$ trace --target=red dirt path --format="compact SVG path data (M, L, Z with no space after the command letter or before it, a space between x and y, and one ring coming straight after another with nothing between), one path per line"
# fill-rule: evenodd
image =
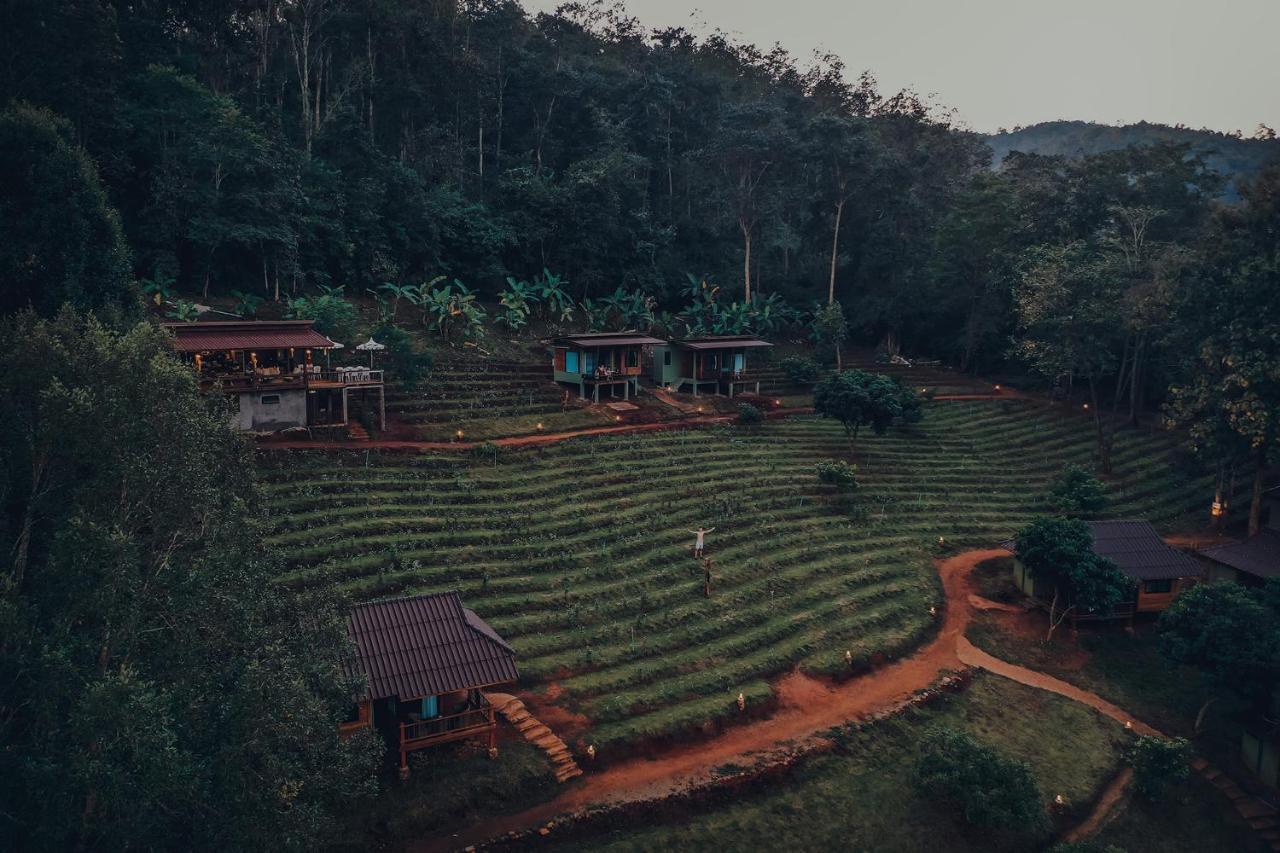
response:
M839 685L829 686L795 672L780 682L781 706L772 717L732 728L709 740L668 751L651 759L631 759L596 773L589 774L552 800L516 814L486 819L479 825L449 837L425 839L408 847L417 853L463 848L511 832L533 828L560 814L573 812L593 804L613 804L658 798L713 780L715 769L729 763L750 764L804 745L819 746L827 743L820 733L839 725L898 707L917 691L929 687L947 672L965 668L956 651L971 617L969 573L978 562L1007 554L1001 548L966 552L937 563L948 603L943 612L943 623L936 637L909 657Z

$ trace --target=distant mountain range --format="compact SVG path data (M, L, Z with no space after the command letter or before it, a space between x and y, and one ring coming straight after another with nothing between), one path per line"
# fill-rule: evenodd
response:
M1228 187L1224 189L1224 196L1235 197L1233 183L1240 178L1255 175L1269 160L1280 159L1280 140L1241 138L1223 133L1142 122L1123 126L1113 126L1080 121L1053 121L986 136L986 140L993 150L993 166L999 164L1012 151L1050 155L1081 156L1138 145L1147 145L1164 142L1187 143L1204 158L1207 164L1228 178Z

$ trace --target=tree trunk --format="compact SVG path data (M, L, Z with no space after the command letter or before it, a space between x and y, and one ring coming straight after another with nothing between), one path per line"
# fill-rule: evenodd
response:
M1098 401L1096 381L1091 373L1089 381L1090 398L1094 416L1097 440L1097 448L1100 472L1104 474L1111 474L1111 442Z
M833 238L830 262L828 304L832 305L835 301L834 297L838 254L839 236L843 210L847 200L841 198L836 205L836 216L833 231Z
M1130 408L1128 421L1130 425L1135 427L1139 425L1139 418L1142 402L1143 378L1143 370L1146 344L1145 335L1140 334L1137 338L1132 359L1129 394L1129 402Z
M1254 477L1248 523L1248 536L1254 536L1259 532L1260 526L1262 499L1266 468L1266 451L1264 446L1257 450L1257 466Z
M739 222L741 232L744 238L744 300L747 304L751 304L751 246L752 242L750 225L741 220Z

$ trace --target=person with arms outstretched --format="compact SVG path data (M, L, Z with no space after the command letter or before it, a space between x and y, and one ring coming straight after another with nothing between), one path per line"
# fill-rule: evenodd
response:
M695 534L696 538L694 549L694 554L695 558L702 558L705 546L705 534L712 532L716 529L714 528L700 528L696 530L690 530L689 532Z

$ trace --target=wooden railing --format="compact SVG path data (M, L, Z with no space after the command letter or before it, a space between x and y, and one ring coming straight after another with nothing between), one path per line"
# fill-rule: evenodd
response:
M401 724L400 743L407 746L420 745L433 740L448 740L465 737L475 732L496 725L493 707L486 705L480 708L467 710L462 712Z
M240 373L223 375L204 375L199 378L200 386L207 389L216 383L221 383L224 390L291 388L302 388L319 381L351 385L383 384L384 372L379 369L357 369L348 371L314 370L306 372L271 375L255 372L247 374Z

